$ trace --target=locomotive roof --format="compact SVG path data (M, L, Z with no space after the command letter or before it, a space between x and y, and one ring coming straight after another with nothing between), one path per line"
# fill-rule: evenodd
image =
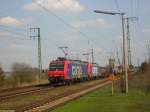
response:
M61 57L59 57L55 60L51 61L51 65L52 63L55 64L60 63L64 63L64 61L70 61L76 64L88 64L88 62L87 61L77 60L68 59ZM93 65L98 66L98 64L96 63L90 63Z

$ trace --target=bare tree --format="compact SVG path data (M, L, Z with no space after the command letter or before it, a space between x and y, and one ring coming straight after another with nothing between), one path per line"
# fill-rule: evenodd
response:
M1 76L4 72L1 66L0 68L0 74Z
M148 91L150 91L150 63L144 62L141 64L140 70L142 74L142 79L144 80L139 83L143 82L143 84L144 88Z
M144 62L141 64L140 71L144 73L148 72L149 68L149 64L146 62Z
M4 81L5 75L4 76L4 72L1 66L0 69L0 85L2 85Z
M14 84L19 85L22 83L27 82L32 82L34 79L35 78L33 74L33 70L31 66L25 63L14 63L12 66L12 75L14 82L13 80Z

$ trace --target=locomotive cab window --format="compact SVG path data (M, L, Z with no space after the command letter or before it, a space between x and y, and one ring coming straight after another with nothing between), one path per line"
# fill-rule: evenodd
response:
M49 70L53 71L58 70L64 70L64 64L50 64L49 69Z

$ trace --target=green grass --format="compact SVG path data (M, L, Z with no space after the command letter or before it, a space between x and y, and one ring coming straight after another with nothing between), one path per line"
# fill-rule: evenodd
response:
M129 94L128 95L119 93L120 92L115 93L114 96L111 96L111 91L110 87L105 87L105 88L97 90L87 95L69 103L68 103L65 105L52 111L53 112L150 112L150 93L147 93L142 90L139 90L135 89L129 90Z

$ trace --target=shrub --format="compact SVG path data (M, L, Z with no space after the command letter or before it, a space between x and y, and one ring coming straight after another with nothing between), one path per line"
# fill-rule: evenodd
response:
M143 86L145 90L150 91L150 63L145 62L144 61L141 65L140 69L142 73L141 77L142 79L143 80L139 83L143 83Z
M150 64L146 63L148 62L144 62L141 64L140 71L143 73L149 72L148 71L150 67Z

